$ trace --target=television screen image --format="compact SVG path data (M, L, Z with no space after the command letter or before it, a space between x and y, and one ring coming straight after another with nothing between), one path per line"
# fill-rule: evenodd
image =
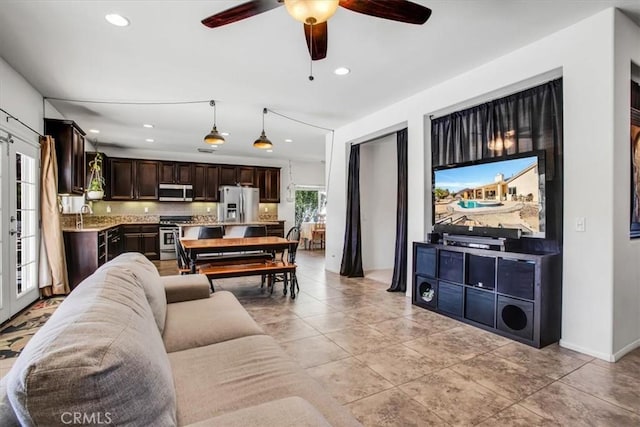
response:
M440 231L449 226L465 226L471 230L475 227L482 228L499 228L518 229L523 237L545 237L544 210L544 167L538 155L525 157L511 158L503 160L440 168L434 169L433 184L434 222Z

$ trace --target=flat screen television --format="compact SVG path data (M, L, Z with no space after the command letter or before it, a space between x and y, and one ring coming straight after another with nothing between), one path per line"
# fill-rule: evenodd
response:
M443 233L495 237L516 237L545 238L545 182L544 151L535 151L521 154L433 168L433 207L434 231Z

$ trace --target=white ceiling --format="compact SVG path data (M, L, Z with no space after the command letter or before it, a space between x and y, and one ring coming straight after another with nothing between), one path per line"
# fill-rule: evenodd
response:
M336 128L564 28L607 7L618 6L640 25L640 0L415 0L433 10L431 18L422 27L369 17L340 8L329 22L328 58L313 63L314 81L308 81L310 63L301 24L293 20L282 7L224 27L209 29L200 24L200 19L242 3L237 1L118 1L0 0L0 55L45 96L87 100L132 101L168 101L217 100L218 130L231 133L216 155L305 160L324 159L324 131L270 114L266 116L266 133L274 143L274 153L265 153L251 147L261 130L262 108L266 107L289 116L327 128ZM85 131L99 128L98 143L145 150L195 153L212 124L213 109L207 103L163 106L127 106L51 101L65 117L75 120ZM131 20L131 26L119 29L105 22L104 15L115 11ZM352 73L343 77L332 74L336 66L350 67ZM142 123L154 123L155 129L143 129Z

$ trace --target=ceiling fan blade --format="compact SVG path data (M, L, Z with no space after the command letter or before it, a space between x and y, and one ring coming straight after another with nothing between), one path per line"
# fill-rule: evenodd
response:
M327 21L321 23L312 25L304 24L304 30L307 44L312 60L317 60L324 59L327 53L328 35Z
M427 21L431 14L431 9L425 7L407 0L340 0L339 5L352 11L380 18L414 24L423 24Z
M275 8L281 6L282 2L277 0L254 0L249 2L248 2L216 14L202 20L202 24L210 28L219 27L225 25L263 13Z

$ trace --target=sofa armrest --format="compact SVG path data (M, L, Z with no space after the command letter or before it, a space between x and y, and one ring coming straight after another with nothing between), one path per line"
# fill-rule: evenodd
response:
M188 427L254 427L276 425L280 427L329 427L331 426L322 414L306 400L296 396L276 400L230 412L189 425Z
M172 303L200 299L209 298L210 294L210 285L209 281L205 275L197 274L191 275L183 275L165 276L161 277L162 284L164 285L167 301L167 303Z

